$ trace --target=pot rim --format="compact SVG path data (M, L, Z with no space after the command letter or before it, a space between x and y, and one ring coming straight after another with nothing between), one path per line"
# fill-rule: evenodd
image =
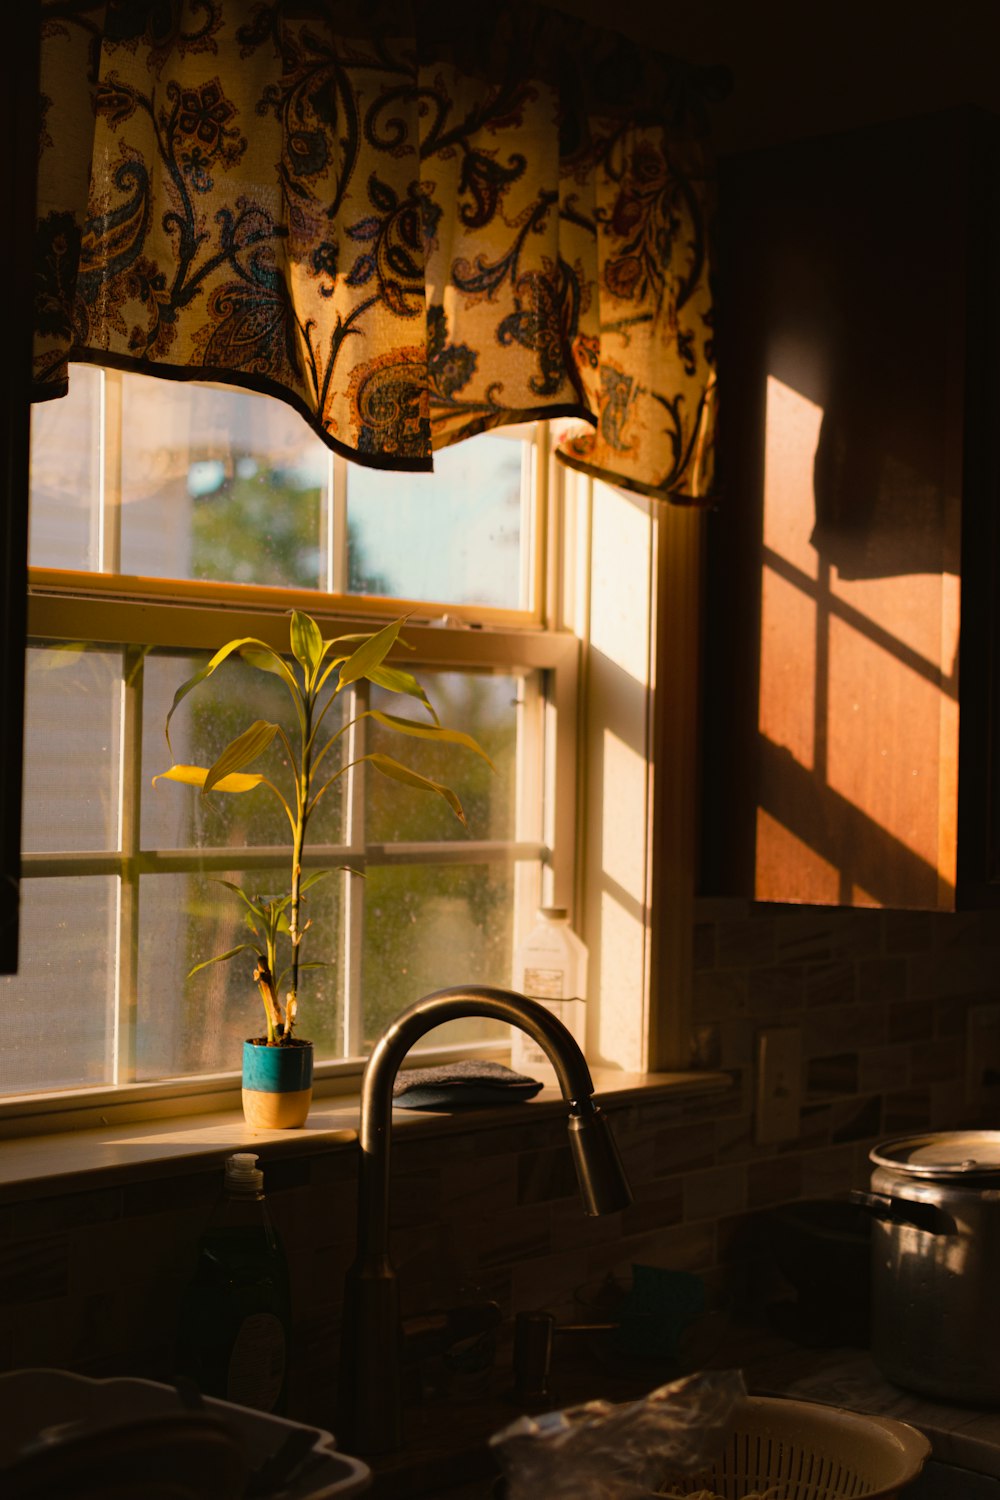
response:
M964 1180L1000 1176L1000 1130L972 1129L921 1133L892 1138L877 1145L869 1153L869 1160L877 1166L915 1178Z

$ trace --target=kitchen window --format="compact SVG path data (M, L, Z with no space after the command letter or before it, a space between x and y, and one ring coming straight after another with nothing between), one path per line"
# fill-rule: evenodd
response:
M467 981L509 984L514 946L540 903L568 905L590 951L588 1060L634 1073L686 1068L696 828L701 512L656 502L552 463L545 424L490 431L438 454L434 476L381 473L342 462L278 401L240 390L76 367L69 397L34 407L21 972L1 980L0 1115L12 1131L59 1128L61 1118L104 1120L107 1110L169 1114L237 1103L236 1043L255 1028L257 1000L237 960L187 978L192 963L223 948L236 915L217 881L281 866L285 838L249 803L206 806L184 788L150 781L169 761L162 725L170 698L198 656L243 633L286 648L291 607L314 612L328 632L407 614L413 663L443 718L477 735L499 770L449 760L447 777L466 802L468 835L428 800L389 784L367 798L358 777L326 811L325 840L309 847L309 864L350 868L316 890L312 916L330 967L302 1000L302 1031L319 1043L318 1087L350 1089L375 1032L392 1013L434 987ZM429 1035L424 1060L475 1050L504 1054L510 1037L494 1024L471 1019ZM192 759L211 754L213 725L194 711L196 694L177 717ZM233 708L245 697L242 662L225 664Z
M435 802L353 767L322 806L309 842L307 864L338 873L311 894L312 957L329 963L303 986L301 1031L315 1040L323 1074L355 1073L379 1028L403 1006L438 986L467 982L509 985L514 944L541 901L573 900L578 639L552 627L554 589L545 571L555 519L546 427L535 425L486 433L438 454L434 475L383 474L336 458L287 406L257 393L77 366L66 399L33 408L21 973L5 980L1 1091L6 1096L103 1090L200 1095L218 1089L259 1018L253 982L240 958L187 977L192 964L239 941L237 905L219 880L284 874L286 833L264 797L200 799L189 789L151 780L171 763L162 726L175 690L204 654L238 633L259 636L286 650L291 607L317 614L326 633L407 613L413 665L443 721L473 733L493 757L496 773L462 752L420 768L455 787L467 808L468 834ZM212 713L193 696L177 714L173 758L207 764L248 718L279 716L260 672L233 660L213 680ZM510 1033L473 1018L432 1034L433 1049L502 1048Z

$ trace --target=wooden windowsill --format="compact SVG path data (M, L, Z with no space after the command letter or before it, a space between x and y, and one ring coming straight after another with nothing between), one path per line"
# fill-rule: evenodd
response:
M77 1191L152 1175L175 1175L197 1164L212 1167L234 1151L254 1150L265 1159L354 1148L357 1138L359 1095L332 1096L315 1100L305 1127L291 1131L251 1129L239 1111L228 1110L30 1136L0 1141L0 1202ZM563 1112L565 1105L556 1086L548 1086L533 1101L454 1112L394 1110L394 1130L425 1137L497 1128ZM723 1093L733 1085L725 1073L664 1073L644 1075L594 1068L595 1093L610 1112L664 1096Z

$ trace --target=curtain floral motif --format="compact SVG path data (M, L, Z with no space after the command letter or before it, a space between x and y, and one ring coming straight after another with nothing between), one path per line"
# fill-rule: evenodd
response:
M714 368L702 87L692 70L537 5L367 0L42 0L43 46L37 255L36 400L65 393L68 360L87 360L174 378L213 379L271 393L293 404L333 449L383 469L430 469L433 450L498 425L554 415L577 418L560 441L564 460L619 485L677 500L704 502L713 494Z

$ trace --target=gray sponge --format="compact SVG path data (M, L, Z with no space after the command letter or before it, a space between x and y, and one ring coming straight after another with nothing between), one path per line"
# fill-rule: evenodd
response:
M533 1097L542 1089L543 1083L520 1074L501 1064L478 1060L464 1060L439 1066L409 1070L398 1075L393 1086L394 1107L413 1109L447 1110L522 1101Z

